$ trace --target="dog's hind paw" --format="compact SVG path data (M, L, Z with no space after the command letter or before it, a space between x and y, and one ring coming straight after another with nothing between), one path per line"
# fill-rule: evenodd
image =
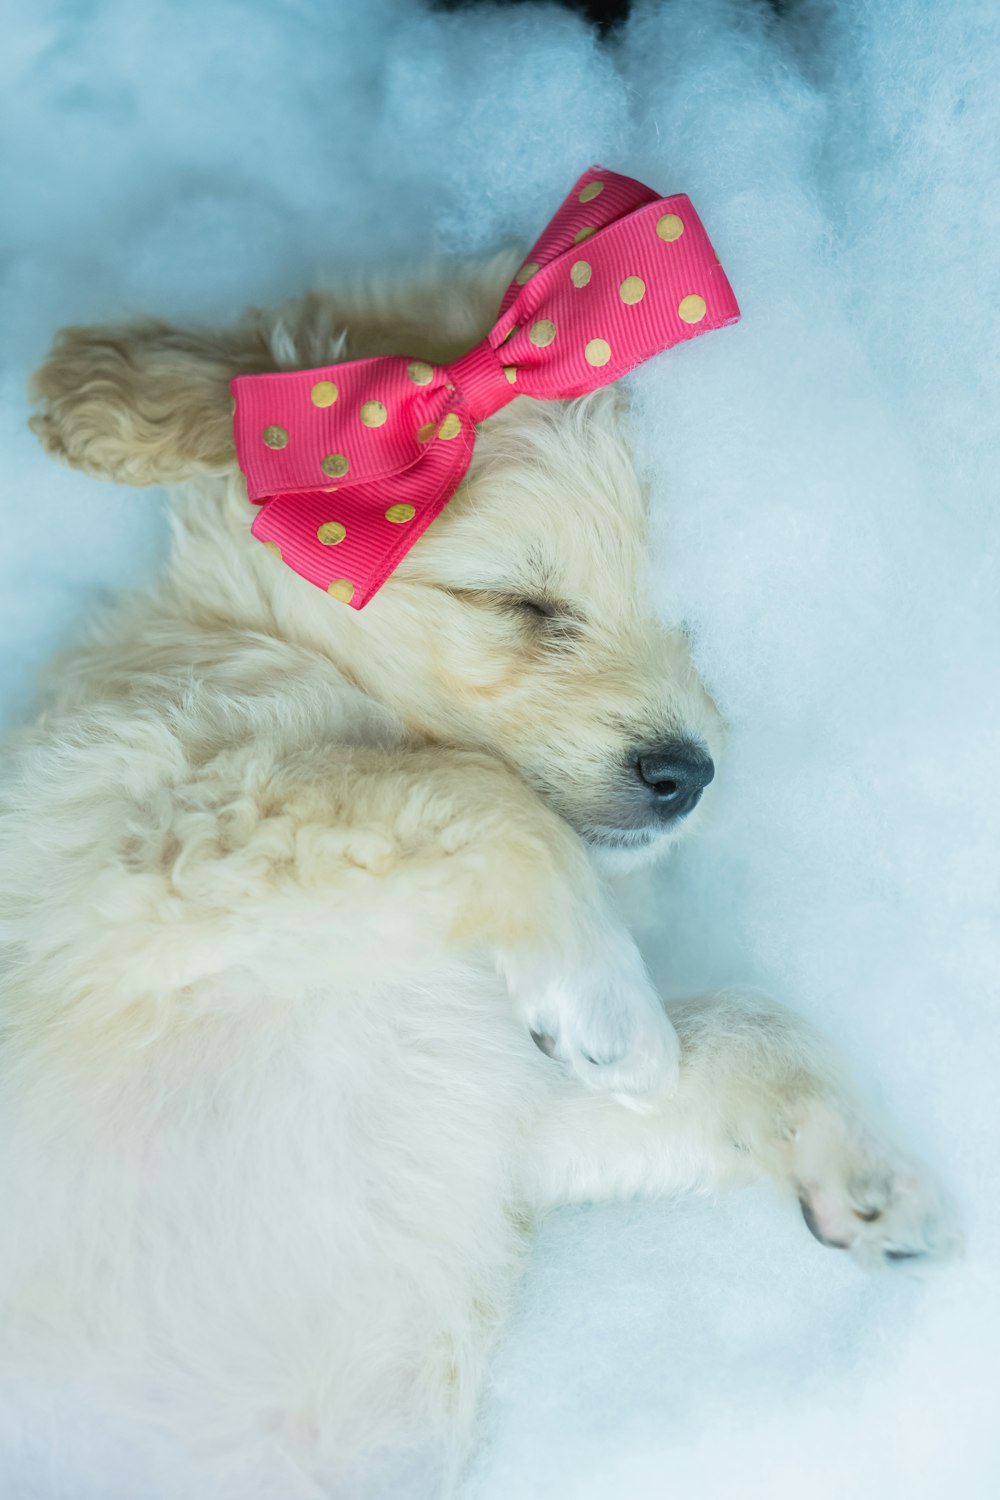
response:
M869 1266L910 1264L947 1259L962 1253L962 1238L945 1195L928 1171L908 1159L851 1115L828 1102L817 1100L808 1105L791 1133L792 1177L806 1224L820 1244L849 1251L858 1261Z

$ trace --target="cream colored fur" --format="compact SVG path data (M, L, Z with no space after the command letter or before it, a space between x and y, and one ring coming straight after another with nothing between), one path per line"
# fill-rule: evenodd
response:
M802 1199L817 1232L866 1260L942 1253L954 1242L934 1188L866 1123L825 1044L794 1017L759 999L725 994L662 1011L589 847L608 833L606 805L633 745L682 733L721 751L720 725L679 637L660 626L645 594L645 509L620 392L560 405L518 400L482 427L468 481L373 602L357 614L304 583L248 535L252 513L230 448L230 376L393 350L435 359L466 349L486 327L511 266L498 261L465 280L302 299L278 315L254 314L232 332L187 334L158 323L65 332L36 378L36 432L51 452L92 473L173 488L173 547L157 585L104 611L86 641L53 667L44 713L10 748L0 832L4 954L0 1262L3 1372L35 1394L24 1422L59 1442L59 1403L68 1393L138 1433L136 1496L157 1443L168 1440L197 1472L200 1497L445 1493L461 1467L493 1334L505 1315L531 1223L558 1202L701 1188L769 1173ZM556 1036L560 1062L535 1049L529 1030ZM555 614L544 620L517 601L545 597Z

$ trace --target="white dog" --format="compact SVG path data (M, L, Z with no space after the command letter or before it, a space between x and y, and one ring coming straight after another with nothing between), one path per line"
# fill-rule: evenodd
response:
M252 510L233 457L228 383L233 375L390 351L449 360L483 336L512 268L504 260L463 281L303 301L224 333L184 333L156 323L65 332L36 378L36 431L51 452L98 476L173 487L173 545L159 583L112 606L55 672L45 713L12 747L3 809L3 1205L0 1245L3 1370L20 1380L86 1393L96 1408L168 1438L198 1467L202 1496L338 1495L444 1493L460 1468L494 1331L505 1315L532 1220L555 1204L772 1176L788 1186L816 1236L869 1262L942 1254L955 1242L936 1189L867 1123L824 1042L793 1016L751 997L719 995L664 1010L594 868L601 850L620 863L667 849L711 778L721 727L678 635L664 631L644 597L644 498L630 456L620 392L547 405L520 398L482 426L468 480L370 605L357 614L301 580L248 534Z

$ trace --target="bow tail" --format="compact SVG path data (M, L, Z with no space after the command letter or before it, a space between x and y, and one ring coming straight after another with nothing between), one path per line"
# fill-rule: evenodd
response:
M418 461L401 472L372 481L312 490L297 490L273 494L262 503L251 528L252 534L296 573L337 600L359 610L371 599L423 532L439 514L465 476L474 449L472 420L464 419L458 432L446 438L440 429Z

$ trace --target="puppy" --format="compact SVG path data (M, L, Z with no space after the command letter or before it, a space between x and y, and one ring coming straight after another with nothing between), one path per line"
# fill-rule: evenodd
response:
M172 543L159 581L105 609L87 638L53 668L44 715L11 746L3 805L3 1216L0 1239L3 1368L175 1445L210 1496L447 1494L461 1469L492 1338L507 1310L531 1223L553 1205L775 1177L818 1238L869 1263L945 1254L956 1242L937 1188L869 1122L826 1043L795 1017L758 998L725 993L663 1009L597 868L651 858L694 825L723 736L681 637L660 625L645 596L645 499L631 456L621 393L611 389L567 403L514 402L482 425L467 481L367 608L355 613L304 582L248 534L252 511L232 453L230 378L388 352L451 360L483 337L514 266L503 259L457 281L307 298L223 332L184 332L156 322L65 331L35 378L35 431L50 453L94 475L172 489Z

